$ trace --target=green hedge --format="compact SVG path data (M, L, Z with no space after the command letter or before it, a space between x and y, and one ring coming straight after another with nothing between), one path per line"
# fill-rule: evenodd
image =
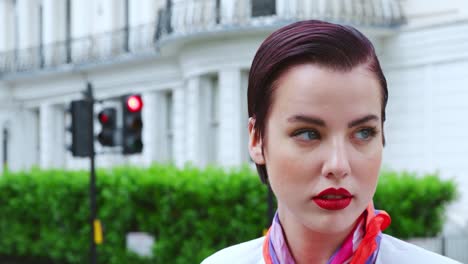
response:
M405 172L398 173L393 171L385 170L381 172L377 189L374 198L375 207L383 209L389 213L392 218L392 223L385 233L393 235L403 239L414 237L430 237L438 235L441 232L445 218L446 207L450 202L455 200L457 196L457 191L455 182L451 180L441 180L437 174L428 174L418 177L415 173Z
M260 236L267 222L266 188L262 186L255 173L246 167L227 171L217 168L209 168L202 170L192 167L181 169L165 165L155 165L148 168L121 167L110 170L98 170L97 177L99 216L104 226L104 243L98 247L99 263L113 264L122 263L198 263L206 256L223 247ZM6 259L18 263L88 263L89 231L88 173L84 171L42 170L34 169L27 172L9 173L0 178L0 262ZM446 204L455 198L455 184L450 181L442 181L434 175L418 178L406 173L399 175L390 172L382 174L375 200L376 206L386 209L395 220L388 232L399 237L416 236L431 236L440 232ZM155 237L154 258L142 259L125 251L125 234L134 231L148 232Z

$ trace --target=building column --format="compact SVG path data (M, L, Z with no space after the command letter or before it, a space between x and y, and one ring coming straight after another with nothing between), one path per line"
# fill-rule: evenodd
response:
M93 21L95 18L96 14L93 6L94 2L90 2L90 0L82 0L78 1L71 1L71 8L72 12L71 21L71 38L82 38L91 34L91 29Z
M52 127L53 123L52 124L53 118L53 107L50 105L44 105L46 104L40 106L40 168L46 168L50 167L53 161L52 153L53 149L52 143L53 139L53 134L50 128Z
M186 144L185 142L189 134L186 131L186 103L185 105L186 97L186 92L184 87L179 87L173 90L173 114L171 118L172 122L173 132L173 140L172 144L174 161L178 167L183 167L187 160L186 157Z
M38 15L39 15L37 3L35 1L25 0L17 0L17 5L19 28L18 32L19 34L19 39L18 48L22 49L27 48L38 45L39 35L39 30Z
M65 16L65 1L49 0L43 0L43 38L44 44L53 43L57 41L61 41L65 40L65 25L66 21Z
M11 1L0 1L0 51L8 51L14 48L13 43L14 45L14 12L13 5Z
M40 168L57 168L64 167L65 161L65 133L64 110L60 106L47 104L40 105Z
M243 138L241 132L243 127L242 125L241 94L241 73L240 69L234 68L229 69L222 69L219 73L219 98L220 102L219 115L221 117L219 121L219 130L218 159L220 165L225 166L234 166L242 164L242 156L243 146L248 142L241 142L242 138Z
M186 128L186 135L184 135L186 139L185 154L186 152L186 161L193 163L195 165L199 165L200 161L200 148L199 143L200 133L200 122L199 118L200 106L200 76L190 77L187 82L186 95L186 122L185 120Z
M87 13L91 23L89 25L91 28L91 34L96 34L108 32L113 30L113 19L114 15L113 13L116 8L112 5L114 1L105 0L100 1L87 1L89 10Z
M144 106L142 111L143 125L144 123L143 132L143 141L144 145L143 150L143 157L145 165L149 165L154 162L158 160L158 152L160 148L158 144L159 139L162 132L159 128L160 124L160 118L159 107L158 107L160 99L157 92L153 92L143 93L143 98Z
M37 1L21 0L17 0L16 4L15 19L18 24L18 27L15 48L19 50L17 54L18 58L18 67L24 67L28 68L33 67L39 67L41 62L39 45L40 43L40 34L39 11L39 4Z
M16 129L16 131L11 131L12 136L14 132L16 137L10 137L12 146L16 146L11 148L11 167L15 169L29 169L34 165L38 165L39 149L38 134L40 133L39 130L38 109L23 109L19 114L22 121L20 126L19 123L16 127L12 127L12 129Z
M157 160L161 162L173 162L173 121L172 112L173 114L172 103L172 91L162 91L157 93L157 132Z
M79 39L81 40L72 42L71 46L72 60L75 61L80 61L93 55L93 44L91 39L86 37L92 34L92 30L93 20L95 19L96 15L93 4L98 1L90 2L92 0L81 0L79 1L70 1L72 13L71 16L71 30L70 34L72 39Z
M67 46L63 43L60 45L52 45L52 43L56 43L60 41L65 41L66 37L66 15L65 0L58 1L56 0L43 0L43 30L42 35L44 47L42 51L44 57L44 61L45 65L53 65L65 62L67 57Z

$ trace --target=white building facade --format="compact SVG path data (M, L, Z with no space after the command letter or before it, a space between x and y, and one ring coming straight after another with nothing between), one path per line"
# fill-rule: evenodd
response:
M449 215L451 221L461 228L468 228L468 136L464 132L468 118L468 3L464 1L448 1L442 6L439 1L397 0L153 0L0 0L0 128L3 132L0 147L2 160L13 170L22 170L37 166L44 168L87 168L88 159L74 158L66 148L71 139L65 129L71 120L66 110L72 100L81 99L87 83L92 83L96 98L105 102L96 106L96 111L107 105L116 104L115 98L130 93L139 93L143 95L144 149L142 154L126 157L113 150L98 147L97 166L128 164L148 165L153 162L172 162L182 167L187 162L200 166L213 163L231 167L249 162L247 150L247 112L246 99L248 71L255 52L265 37L279 27L301 19L319 19L355 25L374 42L389 83L389 97L386 128L387 145L384 151L384 165L389 168L422 172L439 171L444 178L454 178L459 185L461 199L455 212Z

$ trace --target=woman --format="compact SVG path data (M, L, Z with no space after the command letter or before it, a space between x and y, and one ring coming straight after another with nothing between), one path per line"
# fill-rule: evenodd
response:
M368 39L354 28L320 21L302 21L284 27L270 35L262 44L256 54L250 70L248 93L249 129L249 152L256 165L262 181L270 186L278 201L278 209L267 236L225 249L206 259L202 264L233 263L283 263L452 263L456 262L381 233L390 223L390 216L383 211L374 210L372 199L376 188L385 140L383 130L388 91L386 81L372 45Z

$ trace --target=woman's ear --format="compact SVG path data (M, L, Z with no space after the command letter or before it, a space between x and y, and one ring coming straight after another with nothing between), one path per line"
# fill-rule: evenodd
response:
M249 134L249 153L253 161L258 165L263 165L265 164L265 160L263 154L263 143L258 132L255 128L255 118L250 117L252 118L249 118L248 128Z

